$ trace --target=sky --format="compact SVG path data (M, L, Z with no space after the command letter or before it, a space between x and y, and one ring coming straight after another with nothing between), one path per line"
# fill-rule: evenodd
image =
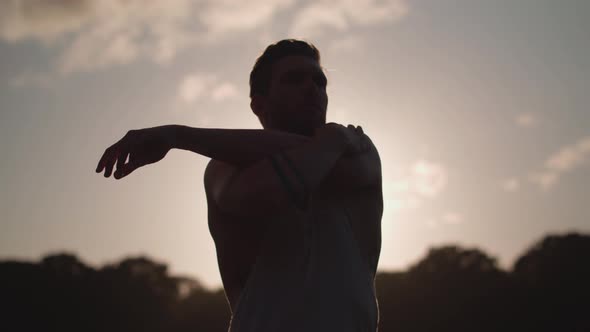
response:
M167 263L171 273L196 278L209 288L222 287L214 244L208 229L203 174L208 158L188 151L171 150L163 161L143 167L120 181L94 172L103 151L122 137L129 130L172 124L211 128L262 128L249 107L248 77L255 60L269 44L285 38L301 38L318 46L329 82L328 122L361 125L379 150L383 172L384 213L382 221L383 240L379 271L403 270L418 261L430 247L451 244L478 248L497 258L501 267L510 268L516 258L546 234L590 231L590 37L590 2L583 0L354 0L197 0L149 1L142 0L60 1L13 0L0 2L0 151L3 157L0 177L0 259L37 260L50 253L71 252L88 264L99 266L140 254Z

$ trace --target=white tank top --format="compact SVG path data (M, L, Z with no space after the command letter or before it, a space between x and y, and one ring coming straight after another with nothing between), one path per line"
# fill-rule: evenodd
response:
M376 332L379 315L374 283L374 276L360 252L350 224L350 219L346 210L325 209L309 215L295 214L289 210L290 216L279 216L268 228L259 253L243 290L239 297L230 322L229 332L323 332L328 331L351 332Z

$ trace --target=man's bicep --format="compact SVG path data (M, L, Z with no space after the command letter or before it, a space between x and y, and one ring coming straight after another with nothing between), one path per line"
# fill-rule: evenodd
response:
M336 164L329 177L328 185L335 188L346 189L355 189L379 186L381 183L381 164L379 155L377 149L369 139L370 145L368 150L364 152L351 155L342 156Z
M248 216L252 217L270 215L287 206L291 202L279 178L274 172L267 157L247 167L240 168L220 161L212 161L206 170L205 183L208 199L213 199L218 207L224 212L239 216Z

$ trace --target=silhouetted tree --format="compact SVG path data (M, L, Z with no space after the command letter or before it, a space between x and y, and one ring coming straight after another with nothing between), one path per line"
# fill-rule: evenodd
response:
M515 263L511 272L503 271L497 267L496 259L479 250L449 245L430 249L425 257L405 271L379 272L375 278L380 308L379 332L425 331L590 331L590 325L587 313L590 301L590 236L574 233L547 236L527 250ZM230 317L229 305L223 289L207 290L196 279L169 275L166 265L146 257L133 257L95 269L83 263L72 253L60 253L46 256L38 263L8 261L0 262L0 298L2 309L2 331L164 331L187 332L191 331L226 332Z
M384 331L456 331L460 330L497 331L511 314L502 304L505 300L505 292L509 286L507 273L498 269L495 259L476 249L465 249L455 246L445 246L431 249L426 257L410 268L405 275L392 275L388 277L397 279L398 287L389 285L388 287L392 293L380 294L387 299L381 301L384 316L381 325Z
M536 243L530 249L514 263L513 275L526 293L527 299L524 303L529 309L526 313L527 328L545 331L590 331L590 320L589 316L590 302L590 236L574 233L569 234L548 236Z

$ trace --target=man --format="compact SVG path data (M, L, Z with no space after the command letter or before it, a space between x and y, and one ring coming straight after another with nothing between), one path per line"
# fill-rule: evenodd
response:
M376 331L379 317L374 281L381 247L381 220L383 208L380 159L375 147L360 127L326 123L328 98L326 91L327 80L321 67L319 51L310 43L289 39L270 45L257 60L250 76L250 106L261 122L263 130L239 129L210 129L171 125L130 131L119 141L105 151L96 170L109 177L116 161L115 179L121 179L140 167L161 160L172 147L187 150L212 158L205 171L204 182L208 206L209 228L215 243L220 271L225 291L232 313L229 332L306 331Z

